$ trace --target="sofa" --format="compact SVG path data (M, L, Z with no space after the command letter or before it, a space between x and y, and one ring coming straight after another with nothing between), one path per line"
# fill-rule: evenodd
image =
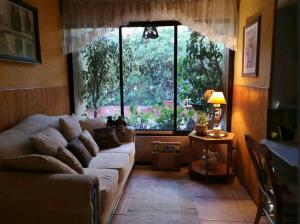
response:
M52 173L30 172L0 171L0 223L7 224L13 223L32 224L42 223L45 224L99 224L109 223L112 213L118 202L134 164L135 151L134 134L134 128L127 127L125 133L120 136L121 146L114 148L100 151L91 161L88 168L84 168L84 174L62 174ZM34 115L29 117L14 127L0 133L0 158L4 158L38 153L31 142L29 136L49 126L59 128L59 116ZM105 126L100 120L94 119L80 120L81 128L91 132L93 129Z

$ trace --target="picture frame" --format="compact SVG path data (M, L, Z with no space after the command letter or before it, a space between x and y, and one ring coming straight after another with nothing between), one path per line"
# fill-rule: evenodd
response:
M261 20L260 16L258 16L250 23L249 23L244 27L243 32L243 55L242 74L243 76L252 77L258 77L259 59L260 35L260 26Z
M36 8L22 1L14 0L5 0L0 10L0 60L12 61L19 62L36 64L40 64L41 62L40 42L39 35L38 16L38 12Z

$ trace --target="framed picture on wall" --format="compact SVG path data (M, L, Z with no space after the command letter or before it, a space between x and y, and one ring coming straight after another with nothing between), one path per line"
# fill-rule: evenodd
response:
M21 62L30 63L41 63L40 44L39 40L38 19L37 9L21 1L13 0L4 0L3 5L0 9L0 60L5 60Z
M258 66L259 58L260 26L260 16L257 16L253 22L249 23L244 27L243 38L243 76L247 76L254 77L258 76Z

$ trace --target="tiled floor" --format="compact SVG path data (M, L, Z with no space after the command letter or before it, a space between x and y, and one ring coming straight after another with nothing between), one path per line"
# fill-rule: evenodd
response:
M150 223L155 224L176 223L191 224L185 221L176 220L177 215L172 221L158 221L139 219L139 214L135 210L135 219L129 218L129 211L135 206L133 202L136 198L137 192L145 192L146 196L147 187L154 183L157 188L164 187L163 190L168 193L168 197L172 197L172 190L174 190L175 185L180 192L179 195L184 194L181 200L191 200L196 212L197 220L196 222L200 224L244 224L253 223L256 212L256 206L238 180L235 178L233 182L229 184L205 184L198 181L192 181L189 177L187 168L182 168L180 172L154 171L147 167L136 167L133 172L119 204L112 218L112 224L137 224ZM158 209L152 212L150 217L163 216L160 220L168 220L168 216L174 214L166 209L164 212ZM158 197L155 200L167 201L159 191L156 193L150 192ZM178 195L178 191L174 192L174 198ZM260 223L266 223L263 217ZM140 211L146 212L141 207ZM144 189L138 189L143 187L144 185ZM191 206L191 204L186 205Z

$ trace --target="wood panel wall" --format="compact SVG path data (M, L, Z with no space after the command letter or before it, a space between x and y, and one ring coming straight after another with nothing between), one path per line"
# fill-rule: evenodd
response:
M37 88L16 89L0 90L0 132L8 128L13 126L27 117L34 114L40 114L55 115L68 114L70 113L69 92L68 86L59 86L55 87Z
M266 137L267 127L267 119L268 97L268 88L264 88L241 86L235 85L233 89L233 100L232 123L232 132L236 134L235 140L235 144L237 148L234 158L234 163L235 173L240 179L253 198L257 202L258 200L258 180L257 180L254 168L251 163L244 138L244 133L249 133L258 141Z

